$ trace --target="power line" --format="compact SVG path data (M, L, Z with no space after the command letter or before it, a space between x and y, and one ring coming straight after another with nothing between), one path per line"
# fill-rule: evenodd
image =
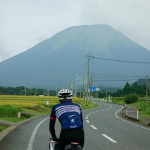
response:
M112 77L134 77L141 78L145 78L145 76L143 75L136 75L122 74L100 74L96 73L98 74L93 74L93 76L99 76Z
M130 61L124 60L112 59L104 58L92 56L87 56L94 59L99 59L107 61L113 61L123 63L129 63L142 64L150 64L150 62L136 61Z
M123 80L116 79L112 80L109 80L105 79L107 80L99 79L97 80L92 80L95 81L130 81L139 80L137 79L123 79L125 80L121 79Z

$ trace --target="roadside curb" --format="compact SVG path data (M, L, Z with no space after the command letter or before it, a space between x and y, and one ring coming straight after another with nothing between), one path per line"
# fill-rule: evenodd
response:
M145 125L143 126L148 126L149 128L150 124L150 118L146 117L148 118L144 117L143 116L143 120L139 113L138 109L136 107L128 105L124 106L124 109L122 110L122 114L124 117L129 119L130 120L138 122L140 124Z
M0 133L0 141L9 133L22 124L36 118L41 117L39 116L34 116L36 117L32 117L26 120L24 120L20 122L16 123L13 125L9 127L5 130L1 132Z
M124 106L122 106L122 110L121 108L116 114L116 116L118 119L122 119L121 120L129 123L137 126L145 129L150 131L150 126L148 126L144 124L139 121L136 120L132 118L132 119L124 115L123 110L124 112Z

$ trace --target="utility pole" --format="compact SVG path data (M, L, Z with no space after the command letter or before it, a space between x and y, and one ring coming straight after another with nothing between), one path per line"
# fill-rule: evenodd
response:
M87 81L86 94L86 106L87 104L87 100L90 96L90 92L91 80L92 79L91 76L92 72L91 71L91 62L92 56L91 58L90 52L88 56L87 54Z
M84 85L84 80L85 76L83 74L82 78L83 76L83 89L82 87L83 93L82 95L84 98L85 94L84 96L85 92Z
M26 95L26 87L24 87L25 92L24 90L25 93L25 97Z
M76 74L75 81L75 98L77 95L77 84L78 80L77 82L78 78L77 80L78 76Z
M145 106L145 110L147 110L147 106L148 94L148 76L146 76L146 95L145 102L146 100L145 104L146 102Z
M148 76L146 76L146 98L148 98L148 89L149 91L148 84Z
M86 106L87 104L87 98L88 100L90 93L89 95L90 90L89 92L90 86L90 80L89 82L90 78L90 73L89 75L90 71L90 55L91 54L87 55L87 87L86 91L87 89L86 93L87 97L86 98Z

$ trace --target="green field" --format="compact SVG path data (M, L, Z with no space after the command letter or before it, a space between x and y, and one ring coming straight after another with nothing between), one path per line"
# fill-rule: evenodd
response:
M148 117L150 118L150 101L139 100L138 102L131 104L134 106L138 109L143 116Z
M5 95L0 95L0 105L10 105L16 107L23 108L32 107L36 107L37 105L46 106L47 102L49 103L49 108L51 108L54 104L59 103L58 97L56 96L21 96ZM93 104L91 107L91 103L90 102L88 106L86 106L86 104L85 99L81 98L73 98L73 102L74 102L80 105L82 109L90 108L93 107Z

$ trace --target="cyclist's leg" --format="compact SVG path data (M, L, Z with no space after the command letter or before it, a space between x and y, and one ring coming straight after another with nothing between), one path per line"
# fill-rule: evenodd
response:
M83 128L79 129L75 132L75 139L77 139L77 141L81 146L83 149L84 143L84 132Z
M60 134L59 140L60 148L61 150L65 150L64 149L67 144L70 144L70 140L69 142L67 141L71 139L70 138L68 133L70 132L65 133L67 132L65 131L61 131Z
M60 145L61 149L64 149L65 146L69 144L71 144L71 142L77 142L81 145L82 149L84 145L84 132L83 128L79 128L81 129L69 130L65 131L61 131L59 141L60 141Z

